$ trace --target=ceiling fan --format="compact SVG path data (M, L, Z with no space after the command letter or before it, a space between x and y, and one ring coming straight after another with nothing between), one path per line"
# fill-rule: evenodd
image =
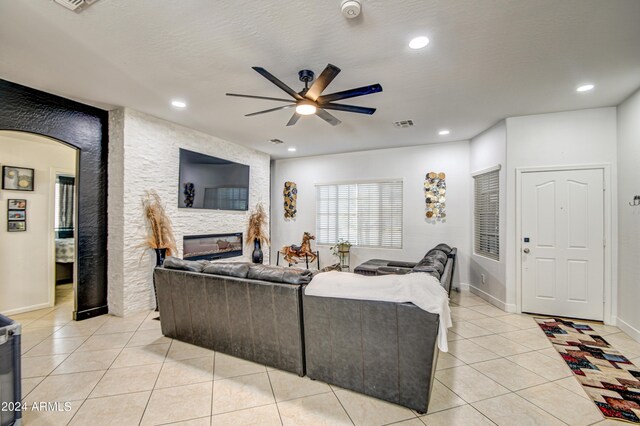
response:
M245 116L252 116L295 107L295 112L287 124L288 127L294 125L302 115L317 115L328 123L335 126L342 122L326 110L334 110L371 115L377 110L373 108L332 103L336 101L381 92L383 87L379 84L375 84L325 95L320 95L338 74L341 70L330 63L309 88L309 83L314 80L314 73L310 70L302 70L298 72L300 81L304 82L305 86L299 93L295 91L262 67L251 67L268 80L292 97L293 101L289 99L239 94L226 93L227 96L250 98L292 103L288 105L251 113Z

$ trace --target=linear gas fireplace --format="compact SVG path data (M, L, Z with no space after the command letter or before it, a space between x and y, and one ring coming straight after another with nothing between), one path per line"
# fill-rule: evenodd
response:
M243 240L242 233L231 233L227 234L216 234L202 235L184 236L183 241L183 258L190 260L199 260L201 259L212 260L230 257L242 256Z

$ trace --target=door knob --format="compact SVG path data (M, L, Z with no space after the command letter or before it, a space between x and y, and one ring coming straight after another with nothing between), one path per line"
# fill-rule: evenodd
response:
M529 254L530 253L530 249L528 248L526 248L523 250L525 254Z

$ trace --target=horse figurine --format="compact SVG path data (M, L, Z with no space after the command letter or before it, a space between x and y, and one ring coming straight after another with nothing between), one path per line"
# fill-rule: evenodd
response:
M314 236L308 232L304 232L302 239L302 242L300 246L293 245L281 247L283 248L279 251L285 256L283 258L290 264L297 263L297 260L301 259L305 259L309 264L315 261L317 257L315 253L311 249L311 245L310 241L315 240L315 236Z

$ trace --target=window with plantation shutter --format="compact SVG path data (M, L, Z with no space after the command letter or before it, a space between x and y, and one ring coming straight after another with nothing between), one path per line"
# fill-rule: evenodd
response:
M399 180L392 181L321 185L316 186L317 203L316 236L318 244L334 244L341 240L348 240L353 246L366 247L393 248L402 248L402 232L403 183Z
M474 248L476 254L487 257L494 260L499 260L500 256L499 233L499 168L487 172L475 175L474 178Z

